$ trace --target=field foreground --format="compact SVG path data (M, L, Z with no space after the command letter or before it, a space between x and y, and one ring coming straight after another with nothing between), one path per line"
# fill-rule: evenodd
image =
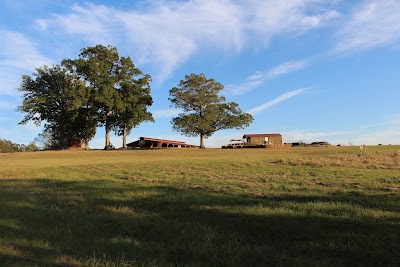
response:
M400 147L396 146L367 147L363 155L353 147L315 148L206 150L190 149L175 149L132 151L71 151L0 154L0 266L257 266L276 265L287 266L300 265L309 266L398 265L400 261Z

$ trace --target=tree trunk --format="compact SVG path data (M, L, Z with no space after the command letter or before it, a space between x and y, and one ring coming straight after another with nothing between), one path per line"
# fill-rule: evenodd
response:
M83 149L88 150L89 150L89 139L86 138L84 141L85 148Z
M204 140L204 134L200 134L200 149L205 149Z
M110 149L110 128L109 123L110 122L106 121L105 129L106 133L105 138L106 139L105 142L105 148L103 149L107 150Z
M126 144L126 140L127 132L126 126L124 126L123 131L123 149L126 149L127 148Z

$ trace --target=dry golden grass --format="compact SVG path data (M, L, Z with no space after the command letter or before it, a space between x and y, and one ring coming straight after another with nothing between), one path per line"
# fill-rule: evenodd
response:
M350 147L221 150L178 149L119 151L51 151L0 155L0 266L223 266L292 265L315 266L395 265L400 261L400 180L398 147L368 147L367 153L359 157Z
M330 155L322 157L311 157L289 158L280 159L276 161L277 164L281 164L295 166L316 166L325 167L329 166L334 167L346 167L368 169L377 169L400 170L400 152L396 151L391 152L375 152L361 155L357 154L339 155Z

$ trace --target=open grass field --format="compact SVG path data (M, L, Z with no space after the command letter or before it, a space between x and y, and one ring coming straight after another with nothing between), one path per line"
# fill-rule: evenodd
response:
M220 150L175 149L132 151L70 151L0 154L0 266L268 266L371 266L400 264L400 146L395 146L366 147L364 156L354 147Z

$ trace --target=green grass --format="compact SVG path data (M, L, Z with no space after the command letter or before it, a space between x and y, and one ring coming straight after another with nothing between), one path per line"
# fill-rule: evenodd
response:
M175 149L132 151L70 151L0 154L0 266L267 266L310 266L399 265L400 258L400 147L396 146L367 147L362 156L356 148L346 147L319 148L203 150L191 149Z

